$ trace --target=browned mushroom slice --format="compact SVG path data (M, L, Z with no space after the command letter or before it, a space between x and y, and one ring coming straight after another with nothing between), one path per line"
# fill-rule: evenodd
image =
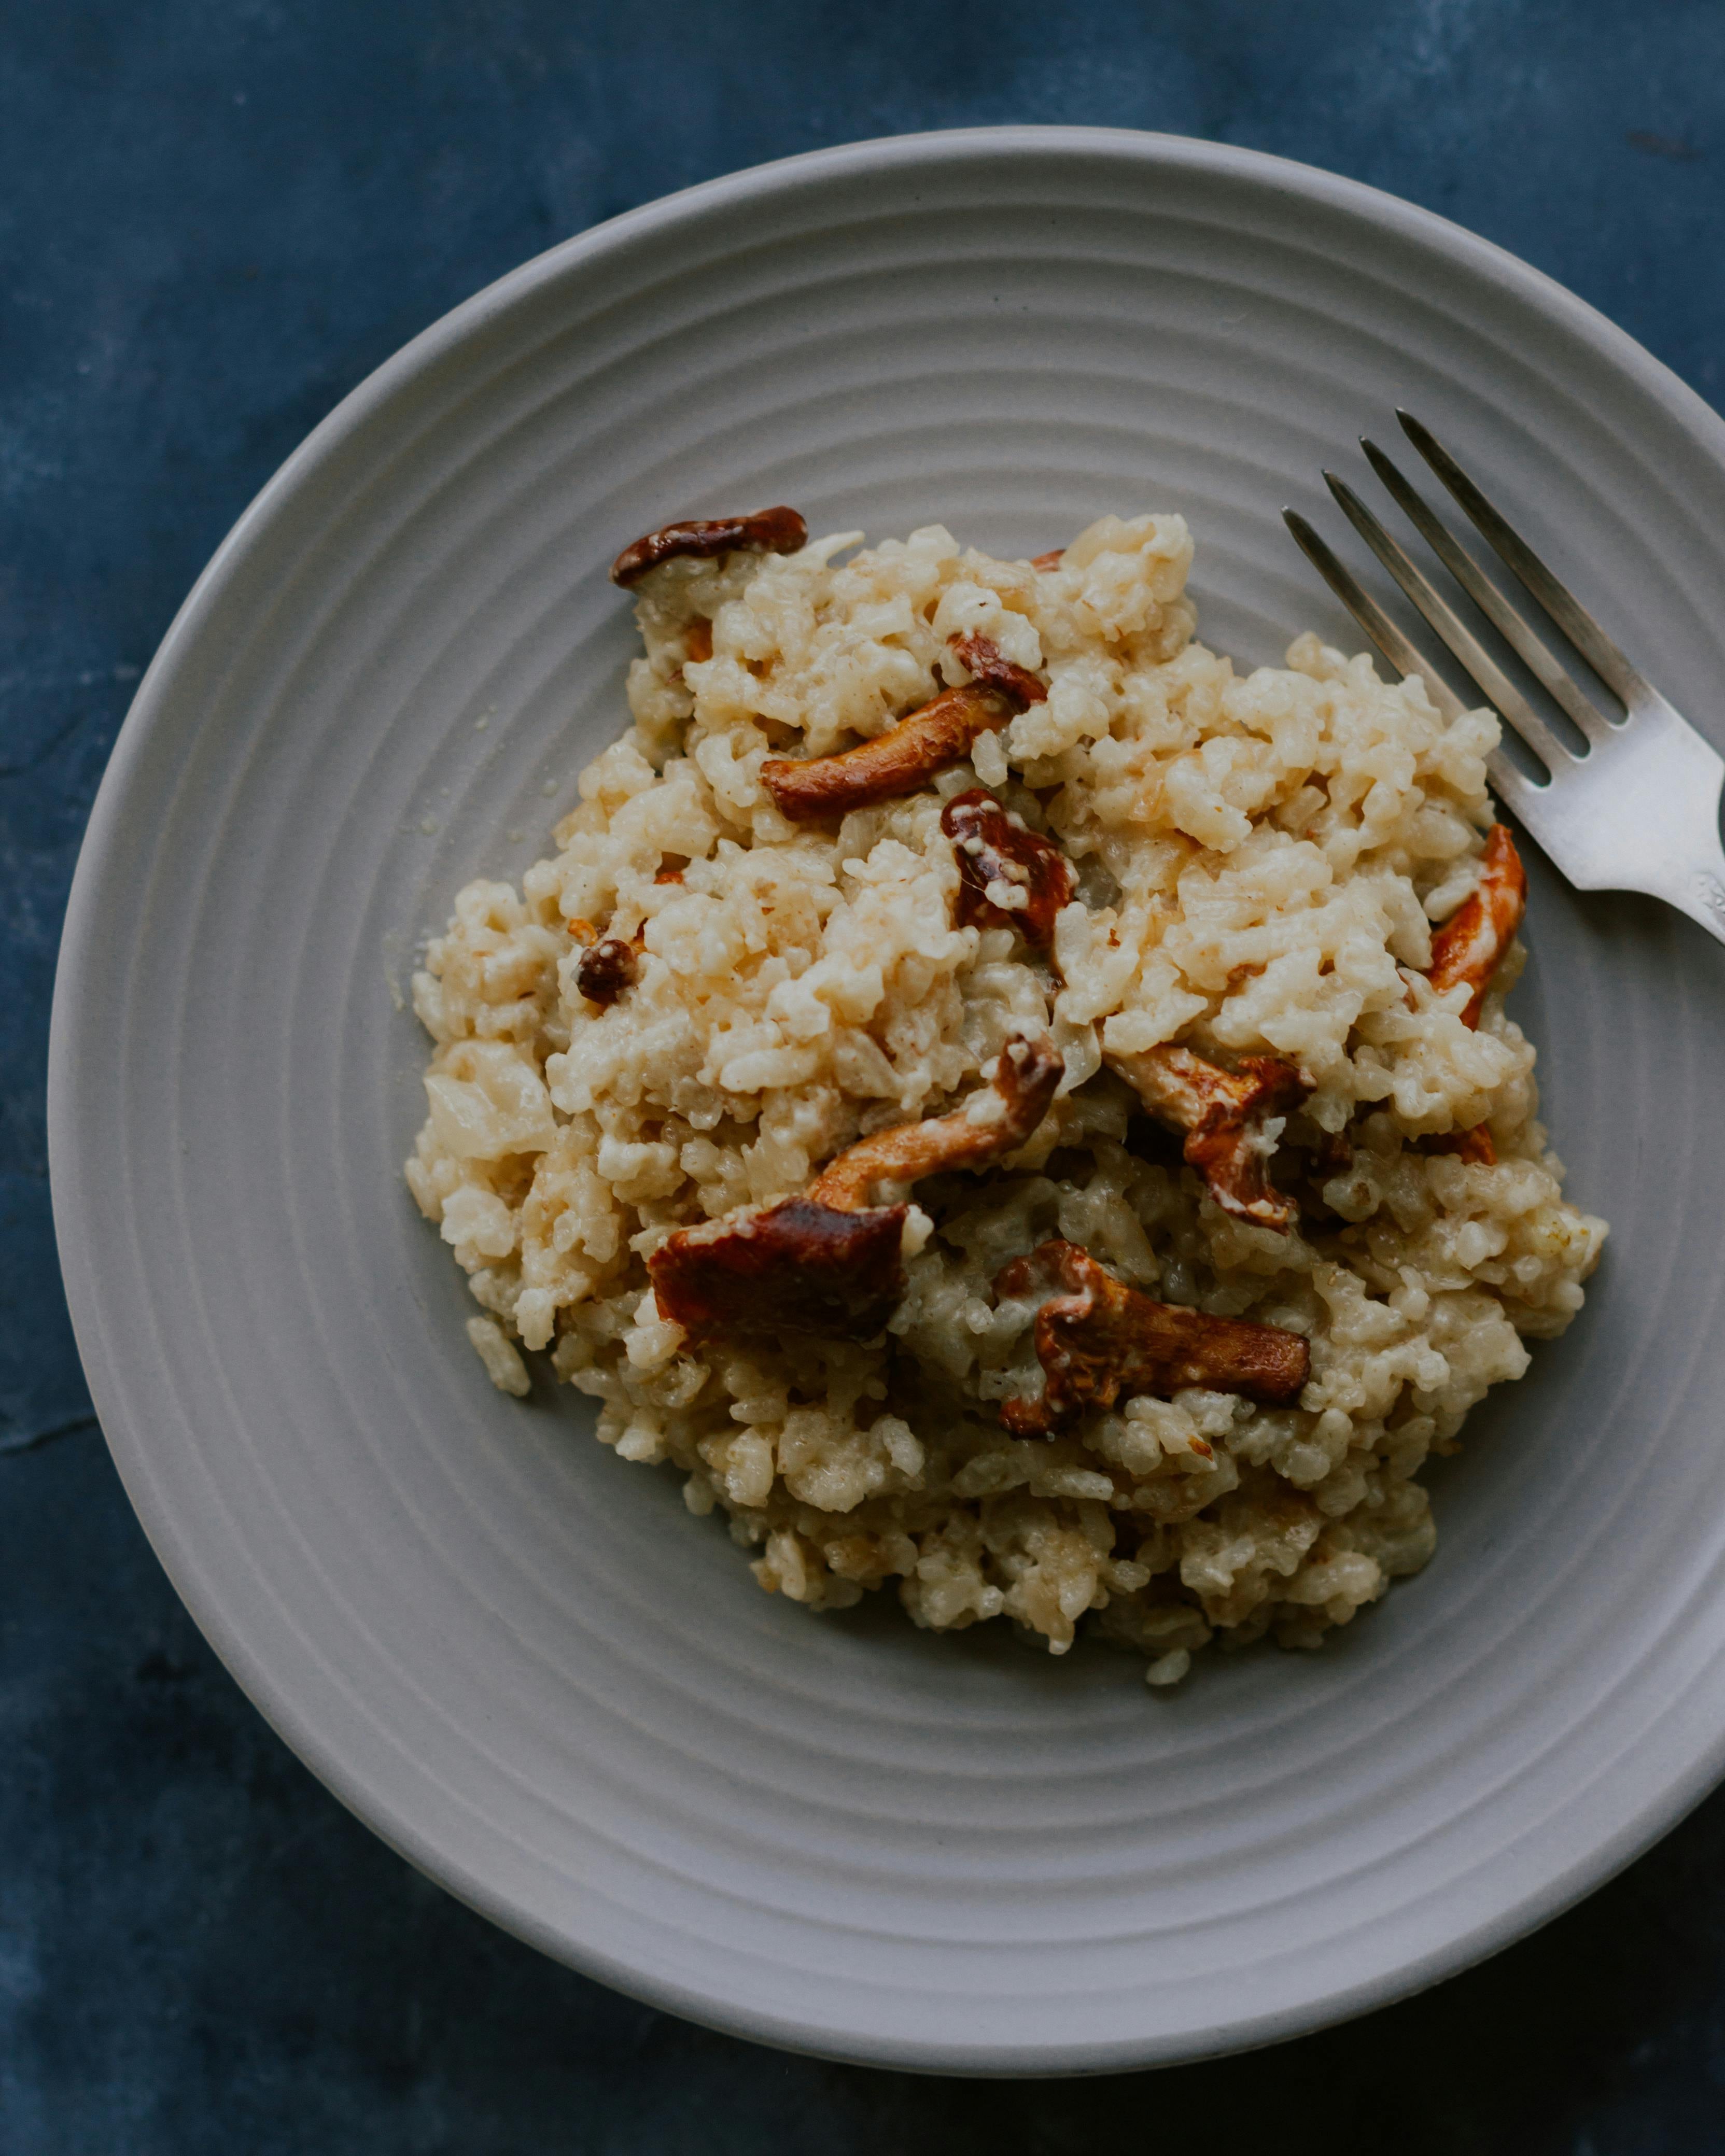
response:
M901 1245L906 1204L847 1211L804 1196L786 1199L769 1208L677 1232L648 1258L648 1267L660 1316L683 1327L691 1337L773 1336L783 1332L814 1333L829 1337L865 1338L880 1332L903 1290Z
M676 522L641 536L621 552L611 567L611 580L626 588L660 564L675 558L711 558L735 550L793 553L807 544L807 525L798 511L783 506L737 517Z
M589 943L576 966L576 983L580 993L586 999L605 1007L613 1004L635 979L638 956L633 944L612 937Z
M952 798L942 813L942 829L952 839L961 879L956 908L957 925L1014 928L1032 945L1045 950L1052 942L1055 916L1071 899L1076 880L1072 867L1057 845L1029 829L986 790L978 787Z
M761 775L781 813L795 822L837 817L855 809L918 791L942 770L964 758L978 737L1009 721L1018 708L1004 693L978 683L945 691L880 735L835 754L801 761L773 757L763 762Z
M1034 673L1004 658L993 641L978 632L949 638L949 647L976 680L1014 698L1020 711L1047 699L1047 689Z
M885 1179L906 1183L943 1169L983 1167L1023 1143L1042 1119L1063 1070L1063 1060L1047 1040L1010 1044L999 1060L992 1085L966 1105L984 1104L975 1118L965 1111L877 1134L841 1152L803 1196L673 1234L647 1260L660 1313L698 1337L720 1333L744 1337L809 1332L829 1337L868 1338L880 1330L903 1291L901 1237L907 1205L869 1206L873 1185ZM996 1097L992 1116L985 1111L989 1093Z
M1464 1024L1476 1029L1487 988L1521 923L1526 908L1527 876L1509 829L1497 823L1489 832L1476 888L1434 936L1428 978L1440 992L1466 982L1474 991L1461 1014Z
M1045 699L1046 690L1034 675L1003 659L989 639L974 635L949 639L956 653L977 678L961 688L947 689L882 734L847 750L803 762L773 757L762 764L762 777L781 812L795 822L829 818L920 790L942 771L964 759L980 735L996 730L1032 702Z
M1279 1057L1248 1056L1230 1073L1183 1046L1168 1044L1132 1055L1107 1054L1106 1062L1133 1087L1151 1112L1185 1133L1183 1157L1203 1174L1214 1199L1229 1214L1255 1224L1286 1231L1296 1216L1294 1203L1270 1183L1266 1168L1274 1144L1265 1138L1266 1121L1298 1106L1313 1084L1305 1074Z
M1116 1279L1070 1241L1052 1240L1004 1268L995 1281L996 1295L1014 1300L1055 1288L1063 1291L1044 1301L1034 1319L1034 1345L1045 1376L1043 1394L1004 1402L1002 1424L1013 1435L1042 1438L1067 1426L1090 1408L1108 1409L1122 1398L1147 1394L1166 1398L1189 1386L1235 1393L1266 1404L1286 1405L1296 1399L1309 1373L1309 1348L1302 1336L1280 1328L1158 1302Z
M992 1083L947 1116L891 1127L860 1142L836 1158L809 1188L809 1197L836 1206L852 1208L865 1204L874 1185L882 1181L906 1184L937 1173L986 1166L1024 1145L1045 1116L1064 1070L1064 1060L1051 1041L1045 1038L1010 1042L999 1057Z

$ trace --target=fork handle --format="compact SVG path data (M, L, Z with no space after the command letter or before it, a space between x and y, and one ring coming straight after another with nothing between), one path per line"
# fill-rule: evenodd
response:
M1671 901L1719 942L1725 944L1725 854L1715 842L1711 861L1690 871L1686 896L1671 896Z
M1655 690L1643 689L1630 705L1635 725L1625 730L1637 773L1659 771L1660 806L1656 818L1649 803L1647 828L1656 828L1660 843L1656 875L1632 886L1651 891L1681 910L1719 942L1725 944L1725 847L1722 847L1719 822L1722 788L1725 788L1725 763L1712 747Z

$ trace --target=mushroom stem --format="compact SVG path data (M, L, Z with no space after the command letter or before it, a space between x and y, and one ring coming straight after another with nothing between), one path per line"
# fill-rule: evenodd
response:
M1064 1070L1064 1059L1046 1036L1013 1041L1001 1052L990 1086L970 1096L959 1108L946 1116L894 1127L861 1141L835 1158L809 1188L810 1198L845 1209L862 1205L876 1183L910 1183L938 1172L984 1167L1026 1143L1046 1113Z
M1056 1239L1005 1267L994 1282L998 1296L1016 1299L1052 1287L1065 1291L1043 1302L1034 1322L1034 1345L1045 1376L1043 1394L1005 1401L1000 1412L1003 1424L1014 1435L1043 1438L1068 1425L1090 1408L1111 1408L1122 1395L1168 1397L1189 1386L1235 1393L1270 1405L1286 1405L1296 1399L1309 1374L1310 1351L1302 1336L1279 1328L1159 1302L1114 1278L1077 1245Z
M1466 982L1473 993L1461 1015L1464 1024L1476 1029L1487 989L1519 927L1525 911L1527 886L1525 870L1507 827L1499 823L1490 829L1476 888L1434 936L1428 979L1440 992Z
M627 589L662 563L676 558L712 558L733 551L795 552L807 543L807 524L798 511L782 506L742 516L676 522L644 535L619 552L610 570L611 581Z
M832 755L801 761L774 757L763 762L760 774L782 814L794 821L838 817L852 810L918 791L940 773L964 758L981 734L998 729L1031 703L1045 700L1047 690L1034 674L1004 659L990 639L974 634L947 639L956 655L975 677L968 685L947 690L877 737Z
M1105 1054L1105 1061L1134 1088L1150 1112L1185 1134L1184 1158L1201 1173L1215 1202L1232 1217L1286 1232L1297 1215L1295 1204L1268 1181L1267 1163L1274 1142L1265 1127L1270 1118L1296 1107L1312 1089L1312 1081L1281 1058L1249 1056L1231 1073L1182 1045L1167 1044L1134 1054Z
M880 1132L839 1153L804 1194L672 1233L646 1261L660 1314L696 1337L810 1332L830 1337L867 1338L880 1332L903 1291L902 1237L907 1204L869 1205L872 1186L885 1180L906 1185L937 1171L985 1166L1024 1142L1044 1117L1064 1069L1063 1059L1047 1039L1010 1043L999 1058L993 1081L951 1115Z

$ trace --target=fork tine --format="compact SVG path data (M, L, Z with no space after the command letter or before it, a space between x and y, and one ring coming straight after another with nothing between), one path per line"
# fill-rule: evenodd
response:
M1427 665L1422 655L1358 583L1303 516L1285 506L1284 519L1294 539L1339 599L1393 667L1404 675L1414 675L1422 680L1440 715L1452 723L1466 708L1450 685ZM1513 765L1501 749L1491 752L1486 759L1494 790L1537 837L1547 819L1543 814L1548 788L1531 780Z
M1387 455L1368 438L1361 438L1361 447L1383 484L1450 572L1590 742L1599 743L1609 738L1610 723L1577 684L1563 663L1492 583Z
M1539 602L1594 670L1627 706L1653 691L1643 675L1515 531L1446 450L1413 415L1399 408L1396 417L1408 437L1496 552Z
M1577 761L1478 642L1402 547L1348 485L1327 470L1322 474L1330 490L1353 526L1484 695L1555 775Z
M1421 680L1440 714L1450 722L1461 716L1466 707L1449 685L1429 666L1419 651L1358 583L1304 516L1286 506L1282 515L1292 536L1337 598L1390 665L1402 676L1414 675Z

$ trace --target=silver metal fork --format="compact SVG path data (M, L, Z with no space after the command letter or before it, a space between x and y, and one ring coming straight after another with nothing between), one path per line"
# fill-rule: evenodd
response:
M1327 470L1323 475L1336 501L1377 557L1491 704L1549 773L1544 783L1528 777L1499 749L1489 760L1493 788L1566 877L1580 889L1630 889L1666 900L1725 943L1725 860L1717 821L1725 762L1617 647L1431 434L1406 411L1397 412L1404 432L1492 549L1623 707L1621 717L1609 717L1383 451L1366 439L1361 444L1377 475L1455 581L1573 721L1586 743L1579 753L1558 737L1415 562L1343 480ZM1378 650L1402 675L1419 675L1441 713L1452 720L1467 707L1301 516L1283 511L1291 535Z

